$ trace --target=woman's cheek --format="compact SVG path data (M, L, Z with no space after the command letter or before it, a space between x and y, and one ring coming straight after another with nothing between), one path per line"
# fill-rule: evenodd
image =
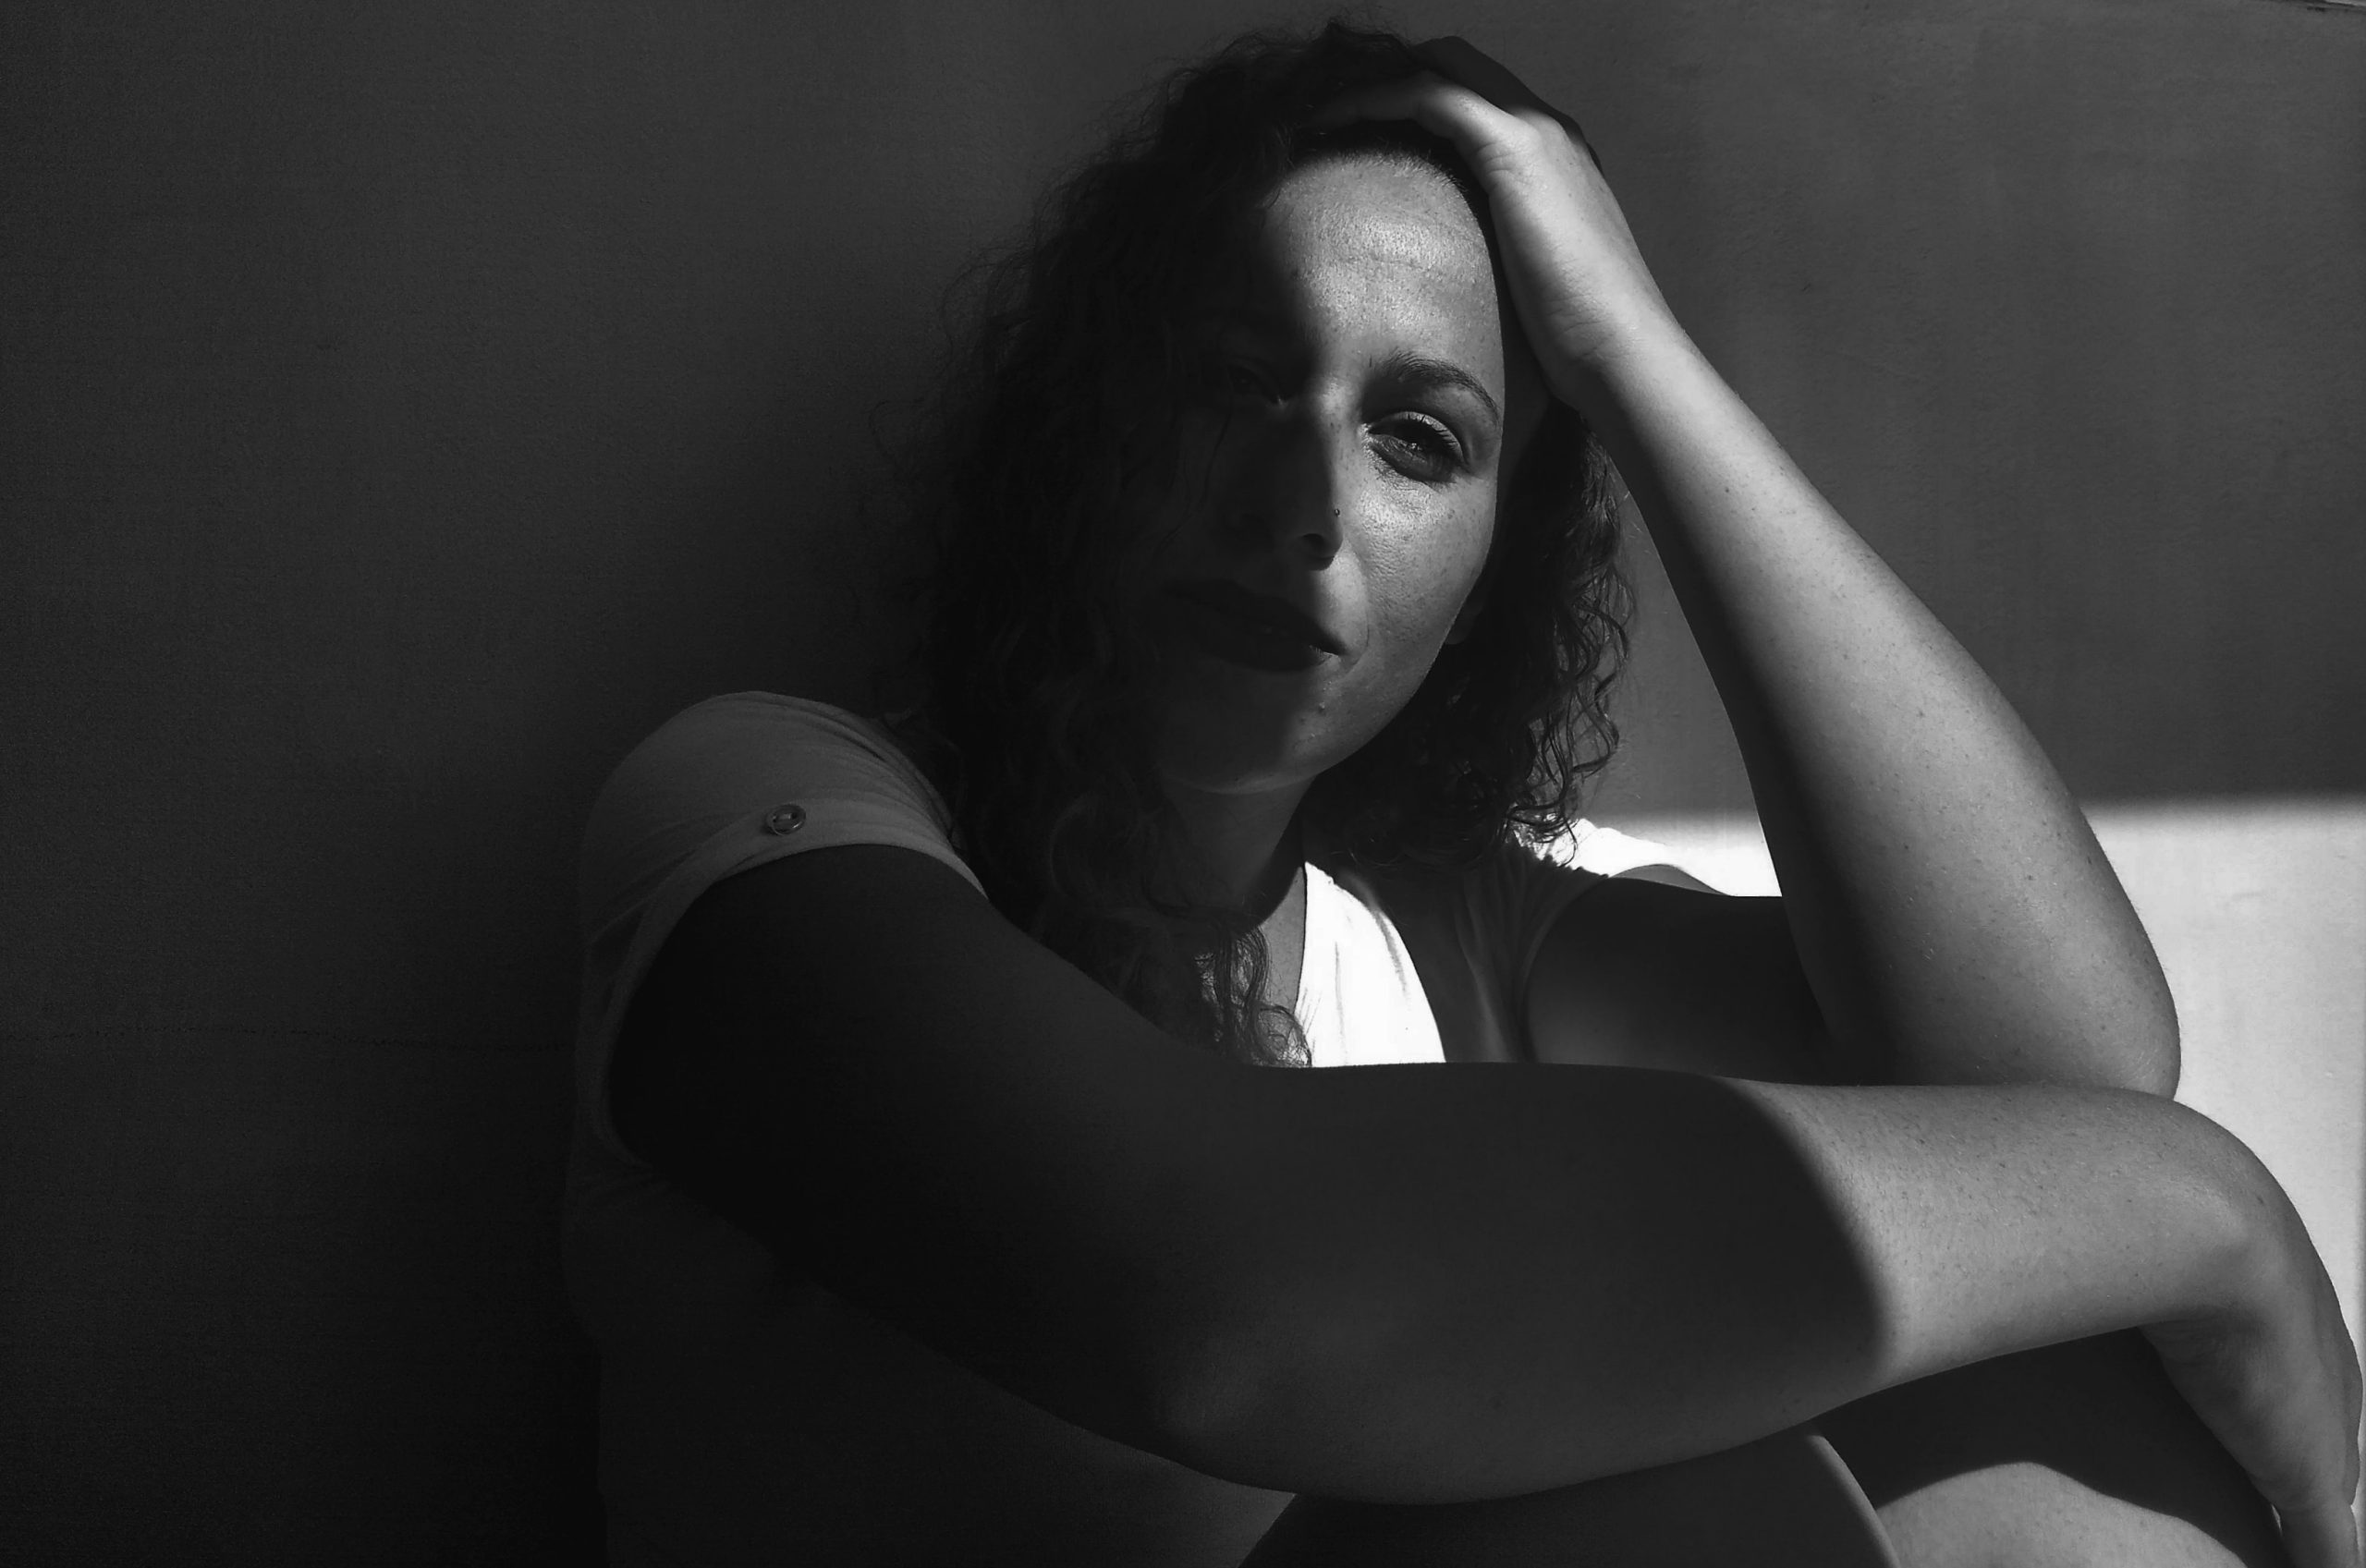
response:
M1492 537L1492 495L1484 505L1457 506L1442 515L1427 517L1399 539L1382 559L1384 614L1392 624L1392 633L1427 645L1442 641L1482 573Z
M1453 624L1463 598L1456 577L1440 574L1404 584L1402 593L1390 595L1375 606L1384 645L1388 651L1386 665L1395 685L1405 687L1404 698L1424 678Z

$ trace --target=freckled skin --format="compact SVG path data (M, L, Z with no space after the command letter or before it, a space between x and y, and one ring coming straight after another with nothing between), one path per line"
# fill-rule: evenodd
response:
M1442 646L1479 612L1501 473L1543 411L1543 381L1499 299L1483 237L1463 196L1435 170L1409 160L1366 154L1323 161L1291 174L1243 243L1241 302L1256 324L1219 318L1206 330L1234 380L1188 413L1182 424L1178 487L1155 511L1150 614L1161 614L1164 585L1218 577L1287 600L1323 623L1345 650L1304 672L1255 671L1211 658L1168 627L1165 642L1176 657L1160 760L1169 791L1188 811L1284 822L1312 779L1367 742L1412 697ZM1486 391L1409 383L1400 369L1407 356L1458 367Z

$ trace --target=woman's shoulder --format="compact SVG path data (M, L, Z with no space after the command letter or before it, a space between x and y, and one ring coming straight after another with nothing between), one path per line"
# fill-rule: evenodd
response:
M1563 842L1532 843L1508 833L1498 842L1450 866L1401 865L1368 868L1332 852L1325 869L1355 874L1383 894L1392 906L1434 912L1443 918L1450 908L1490 927L1525 925L1520 915L1541 903L1558 902L1593 887L1603 880L1601 873L1579 863Z
M666 720L635 748L635 755L652 750L662 756L686 752L840 748L904 754L892 722L815 699L764 690L743 690L710 697L687 707Z
M773 789L787 779L852 783L862 778L899 782L925 798L933 792L889 720L867 716L822 700L768 691L747 690L711 697L677 711L635 746L612 772L603 796L654 791L667 795L729 796L753 784Z
M642 886L729 834L782 853L839 842L911 843L941 857L949 850L949 819L941 797L886 723L818 699L752 689L711 697L677 712L632 748L606 779L588 814L579 870L587 912L615 901L602 894Z
M1403 866L1366 869L1345 863L1325 869L1355 879L1409 936L1417 930L1462 951L1463 956L1480 969L1522 972L1543 935L1569 903L1602 883L1601 874L1578 864L1558 843L1534 844L1510 834L1452 867Z

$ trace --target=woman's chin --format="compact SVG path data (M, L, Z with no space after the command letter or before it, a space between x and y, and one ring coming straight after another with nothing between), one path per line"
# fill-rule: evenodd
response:
M1322 702L1302 696L1299 700L1263 702L1180 700L1170 708L1159 748L1160 771L1171 784L1210 794L1250 794L1302 786L1352 753L1360 739L1338 734L1332 711Z

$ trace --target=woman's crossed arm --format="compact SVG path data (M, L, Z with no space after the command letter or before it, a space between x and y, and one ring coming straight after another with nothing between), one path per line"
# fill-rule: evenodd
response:
M2237 1142L2202 1119L2149 1094L2043 1087L1871 1089L1763 1085L1636 1070L1375 1068L1299 1074L1235 1067L1174 1042L1007 923L952 872L908 850L861 846L815 850L711 888L669 940L627 1024L615 1094L626 1138L707 1202L833 1288L1065 1418L1214 1474L1269 1487L1404 1502L1518 1494L1732 1447L1886 1386L2010 1350L2135 1325L2178 1324L2189 1394L2290 1517L2347 1520L2358 1383L2332 1290L2279 1188ZM2307 1568L2350 1561L2322 1545Z

